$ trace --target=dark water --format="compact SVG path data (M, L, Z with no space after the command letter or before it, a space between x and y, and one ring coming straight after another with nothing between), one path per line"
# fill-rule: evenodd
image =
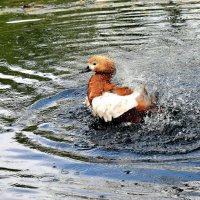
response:
M0 4L0 139L0 196L2 200L13 199L137 199L200 199L200 90L200 2L195 0L173 1L158 0L146 1L103 0L83 1L49 1L41 0L36 3L15 0L9 1L2 0ZM158 112L146 116L143 123L129 125L125 124L117 125L109 124L105 125L94 119L83 104L87 88L87 82L91 74L79 74L89 57L96 54L103 54L111 56L117 64L117 73L114 79L116 83L133 87L144 82L151 94L159 91Z

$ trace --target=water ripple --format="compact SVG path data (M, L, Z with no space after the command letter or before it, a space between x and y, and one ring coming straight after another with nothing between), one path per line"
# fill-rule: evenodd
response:
M0 168L1 179L6 183L1 183L1 188L6 187L3 198L8 194L32 195L49 197L46 184L52 184L52 193L57 197L77 199L89 198L102 199L103 197L111 199L123 199L116 190L111 194L101 196L99 188L106 192L104 187L98 185L98 190L93 182L90 186L95 189L96 194L88 195L89 191L78 187L88 187L87 183L88 177L77 177L80 172L97 180L96 176L121 180L134 180L154 183L174 184L186 181L194 181L199 180L200 146L199 74L200 30L199 22L200 16L200 2L193 0L175 1L147 0L143 1L113 0L57 1L45 3L41 0L40 4L16 1L8 2L3 0L0 10L0 91L1 141L6 141L1 144L2 160ZM105 124L93 117L90 111L83 104L87 90L86 86L91 74L79 74L80 70L85 66L88 58L95 54L105 54L113 58L117 65L117 73L113 82L132 87L145 83L150 93L159 92L158 112L154 113L148 113L142 124ZM180 191L188 187L179 185L180 189L168 188L170 196L173 192L179 197L186 197ZM123 194L130 191L138 185L131 185ZM139 196L134 195L125 195L124 200ZM161 188L160 194L166 194L166 189ZM117 185L115 181L113 188L122 184L119 180ZM77 190L71 191L72 184ZM140 196L149 197L141 192ZM73 183L70 177L77 179ZM77 173L75 177L71 173ZM108 184L102 181L102 185ZM148 195L153 193L147 191Z

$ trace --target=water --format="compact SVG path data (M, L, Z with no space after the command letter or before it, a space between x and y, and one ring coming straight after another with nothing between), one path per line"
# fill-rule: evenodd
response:
M90 1L39 1L30 5L30 1L4 1L0 2L0 140L0 183L1 199L30 199L34 198L47 199L129 199L200 199L200 158L199 154L200 146L200 112L199 107L200 67L200 3L194 0L174 1L157 0L147 1L98 0ZM143 123L137 124L105 125L94 119L89 110L85 108L83 104L87 88L87 82L91 74L78 74L85 66L88 58L96 54L102 54L111 56L117 64L117 72L113 82L133 87L144 82L150 93L159 92L158 112L146 116Z

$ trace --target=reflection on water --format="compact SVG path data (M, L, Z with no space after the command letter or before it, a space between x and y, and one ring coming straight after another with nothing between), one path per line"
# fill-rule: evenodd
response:
M41 0L36 3L15 0L9 2L2 0L0 4L0 85L0 136L1 140L0 183L3 199L25 199L34 198L51 199L53 195L58 199L68 198L73 199L152 199L199 198L199 174L200 125L199 97L200 29L199 25L200 15L200 3L194 0L176 1L163 1L159 0L145 1L100 0L88 1L49 1ZM113 57L117 64L117 73L114 78L114 82L132 87L143 82L151 93L159 92L159 112L146 115L144 123L128 125L103 124L93 118L83 104L87 88L86 87L90 74L79 74L89 57L95 54L105 54Z

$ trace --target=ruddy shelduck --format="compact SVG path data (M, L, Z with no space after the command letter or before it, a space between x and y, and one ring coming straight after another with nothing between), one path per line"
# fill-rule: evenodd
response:
M152 104L152 98L148 95L146 90L144 86L143 86L138 89L133 90L127 87L120 86L114 85L116 84L111 83L112 76L116 73L116 69L115 64L112 59L106 56L98 55L91 57L88 61L86 69L82 72L89 72L91 71L96 73L89 79L88 88L86 100L86 105L91 107L94 116L96 116L102 119L106 122L114 121L125 122L139 122L143 119L143 114L147 111Z

